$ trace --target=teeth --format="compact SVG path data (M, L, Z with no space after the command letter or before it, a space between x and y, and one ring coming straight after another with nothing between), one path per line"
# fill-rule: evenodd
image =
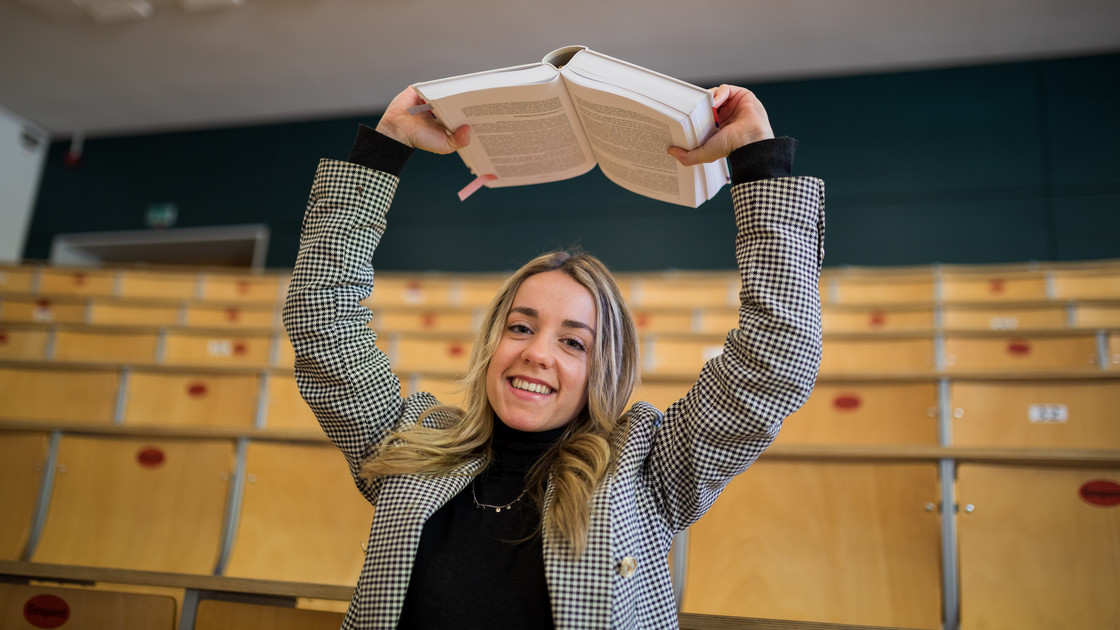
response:
M529 382L519 378L514 378L510 381L515 388L539 394L547 395L552 393L552 389L544 385Z

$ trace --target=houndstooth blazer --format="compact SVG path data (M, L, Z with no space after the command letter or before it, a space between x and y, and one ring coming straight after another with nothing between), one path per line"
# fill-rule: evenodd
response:
M818 280L823 249L823 181L791 176L736 185L732 191L737 226L736 255L742 279L739 328L728 333L722 354L706 363L692 389L664 413L645 403L635 404L623 417L615 436L618 463L593 494L588 548L575 559L564 542L546 534L543 543L546 576L556 628L677 628L676 609L666 559L673 536L700 518L734 476L744 471L773 440L784 418L805 402L815 381L821 350ZM396 626L425 519L469 484L482 465L476 460L449 477L402 476L368 482L358 476L361 463L392 429L412 425L436 400L426 392L402 398L400 385L368 324L371 312L359 302L370 295L373 279L371 259L386 226L386 215L398 181L397 177L346 162L323 160L318 167L303 222L300 249L282 316L296 354L295 370L300 390L329 437L345 455L358 488L375 507L366 558L343 628L390 629Z

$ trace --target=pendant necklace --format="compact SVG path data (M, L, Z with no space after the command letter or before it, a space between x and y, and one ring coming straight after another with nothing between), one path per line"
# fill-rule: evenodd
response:
M513 505L517 503L525 496L527 489L523 489L521 493L512 501L504 505L492 505L481 503L477 498L474 481L472 479L471 486L472 498L476 507L483 509L492 509L497 513L511 509Z

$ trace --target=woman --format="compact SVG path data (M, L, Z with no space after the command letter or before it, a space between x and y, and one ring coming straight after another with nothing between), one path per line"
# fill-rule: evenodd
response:
M370 292L374 276L370 261L382 233L400 169L414 148L447 154L470 142L469 129L446 130L430 117L406 113L421 101L410 88L395 97L375 130L361 128L348 162L321 161L312 190L283 319L296 352L296 372L301 391L330 438L345 454L359 489L376 508L365 561L344 628L670 628L678 623L666 559L672 537L702 516L732 477L745 470L774 438L784 417L799 407L812 389L820 356L819 268L823 251L823 183L813 178L789 177L795 141L774 138L763 105L744 88L723 85L714 92L722 127L705 145L691 152L673 146L668 152L686 165L730 157L737 229L736 254L742 279L739 327L728 334L723 354L707 363L691 391L663 414L644 402L624 410L638 376L636 328L608 271L593 256L553 253L534 260L510 279L490 306L473 348L463 410L446 407L424 392L404 398L360 303Z

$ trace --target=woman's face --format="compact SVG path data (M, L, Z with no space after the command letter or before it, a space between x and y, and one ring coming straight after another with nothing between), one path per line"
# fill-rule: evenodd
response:
M595 304L591 293L563 271L554 270L533 275L524 280L516 294L496 351L490 361L486 378L488 399L497 416L510 428L523 431L543 431L564 426L577 416L587 403L589 366L597 322Z

